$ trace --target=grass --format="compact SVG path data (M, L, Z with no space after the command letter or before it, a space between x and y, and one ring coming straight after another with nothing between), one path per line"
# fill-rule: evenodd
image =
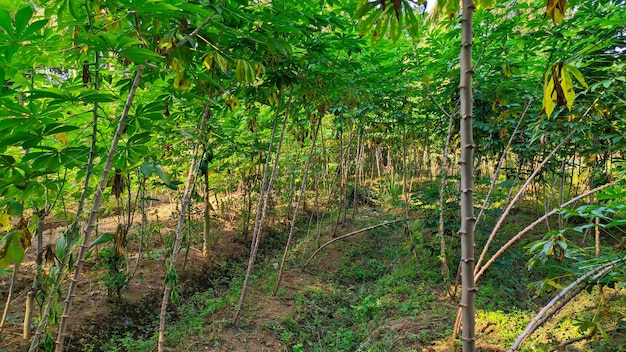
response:
M281 347L271 346L284 351L397 351L447 350L458 304L448 299L441 275L437 235L428 221L415 221L410 224L411 238L407 235L403 224L379 228L344 240L325 249L306 270L298 267L306 247L303 233L297 233L286 265L291 275L301 280L281 287L276 297L272 295L278 272L272 264L281 262L286 231L269 231L264 235L258 262L254 269L248 303L240 327L232 328L228 323L238 299L244 272L245 258L239 263L229 263L224 273L214 275L229 277L208 289L196 290L172 308L174 318L167 326L167 344L181 351L201 350L202 346L226 350L254 350L253 341L274 341ZM530 283L543 275L539 270L528 272L525 266L529 256L518 246L509 251L493 264L479 283L479 291L476 297L477 343L480 350L507 350L548 298L535 298L528 288ZM607 290L610 304L607 316L597 310L599 299L598 292L583 293L547 324L528 339L522 347L523 351L547 350L561 342L582 335L581 322L590 321L610 328L625 318L626 292L622 290ZM107 351L151 351L156 344L156 336L141 339L129 334L118 334L105 346ZM611 339L575 345L579 349L601 351L619 351L625 339L618 336ZM361 212L347 228L338 230L338 234L369 226L382 220L380 215ZM532 216L524 212L509 220L513 225L505 227L493 246L504 241ZM328 217L322 228L332 229L333 217ZM458 262L448 259L452 274ZM447 246L457 246L456 238L451 238ZM273 312L271 304L279 304Z

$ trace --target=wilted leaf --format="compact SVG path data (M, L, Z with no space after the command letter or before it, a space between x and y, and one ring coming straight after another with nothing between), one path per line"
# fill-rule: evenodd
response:
M548 118L549 118L554 110L556 98L554 96L554 81L553 79L549 79L546 84L544 89L543 106L544 111L546 114Z
M564 14L567 4L567 0L548 0L546 8L546 12L548 16L552 19L555 24L561 24L563 20Z
M565 64L564 67L565 70L570 73L576 78L578 82L588 89L589 87L585 81L583 76L581 72L574 66L569 64Z
M25 250L22 239L25 234L23 230L16 230L10 232L1 238L0 243L0 268L4 268L11 264L18 266L24 258Z
M122 194L124 190L126 185L123 174L121 169L116 169L115 172L114 176L111 178L107 184L107 186L110 186L112 190L112 194L117 198L119 198L121 194Z
M2 228L10 224L11 217L10 216L8 213L2 212L4 213L0 213L0 228Z
M574 92L571 78L565 69L561 68L561 87L563 91L565 100L568 108L569 109L571 110L575 96Z
M67 144L68 140L66 133L57 133L56 135L55 133L55 138L60 142L64 144Z

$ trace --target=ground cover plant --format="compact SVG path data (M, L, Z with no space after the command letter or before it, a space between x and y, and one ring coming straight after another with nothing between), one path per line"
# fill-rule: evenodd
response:
M626 147L625 83L626 7L621 0L412 1L276 1L88 0L32 1L0 0L0 288L5 304L0 325L0 351L253 351L618 350L624 346L626 241L624 155Z

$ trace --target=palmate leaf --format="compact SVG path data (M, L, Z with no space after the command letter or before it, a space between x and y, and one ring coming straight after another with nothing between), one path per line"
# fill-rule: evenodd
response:
M359 36L365 36L370 30L377 19L381 16L382 13L383 12L377 9L374 9L365 20L359 22L358 30Z
M566 105L571 111L575 97L575 93L573 85L572 74L586 89L588 87L580 71L572 65L561 62L557 62L552 67L545 75L544 86L543 110L549 118L555 107Z
M354 19L358 20L366 14L376 6L379 2L380 1L369 1L365 0L367 1L361 1L357 8L356 12L353 16Z
M390 17L390 34L391 38L394 43L400 38L402 32L403 20L402 22L403 16L401 16L397 17L393 15L391 16Z
M24 30L27 26L33 14L33 11L30 5L19 10L15 15L15 32L17 38L21 37Z
M14 33L10 14L7 10L3 9L0 9L0 28L2 28L10 38L14 38Z
M390 6L384 11L382 19L379 21L375 28L371 40L372 47L378 45L384 36L387 31L388 25L389 20L392 15L393 17L393 7Z
M411 10L408 10L404 11L406 19L406 27L409 34L413 39L417 39L419 31L419 22L416 17L413 11ZM404 0L404 5L405 9L411 9L411 6L408 0Z

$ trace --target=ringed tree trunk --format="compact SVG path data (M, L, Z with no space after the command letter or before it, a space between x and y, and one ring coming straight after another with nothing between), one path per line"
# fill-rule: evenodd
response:
M462 35L460 58L460 83L459 87L461 108L460 113L460 120L461 154L459 162L460 166L461 188L461 225L460 230L462 255L461 259L462 271L462 292L460 305L462 310L462 344L464 352L475 351L475 323L474 298L476 290L474 276L474 225L475 218L473 204L473 154L475 146L473 141L472 120L473 109L472 80L473 71L472 66L472 47L473 27L472 23L475 6L473 0L462 0L462 19L461 17Z

